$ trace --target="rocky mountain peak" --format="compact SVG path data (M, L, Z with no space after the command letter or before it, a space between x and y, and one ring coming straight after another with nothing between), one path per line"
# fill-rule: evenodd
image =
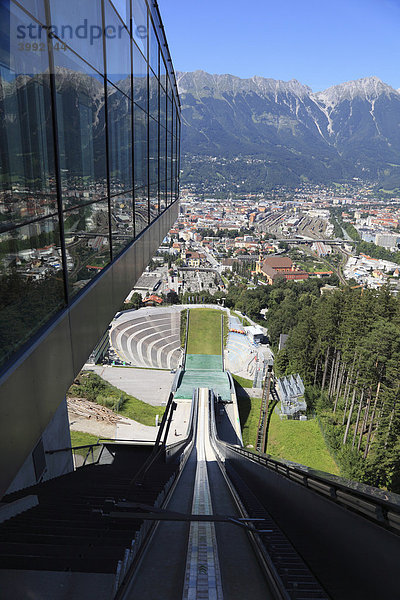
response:
M347 82L333 86L321 92L314 94L314 98L326 106L334 106L345 100L351 101L357 98L370 101L374 100L383 94L389 95L394 94L399 94L396 90L375 76L371 76Z
M234 93L239 93L252 92L264 96L289 93L302 97L310 95L313 91L307 86L294 79L287 81L278 80L256 76L244 79L230 74L210 74L202 70L198 70L193 72L176 72L179 93L182 94L195 91L200 92L201 90L213 93L221 93L225 92Z

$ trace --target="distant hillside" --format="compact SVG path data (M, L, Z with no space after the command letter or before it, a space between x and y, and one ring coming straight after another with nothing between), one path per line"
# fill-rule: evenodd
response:
M286 82L258 77L243 79L230 75L213 75L200 71L186 73L178 72L177 77L182 105L183 127L182 131L183 177L182 184L190 182L210 187L214 185L226 190L261 191L278 184L297 185L303 181L318 183L329 183L348 180L354 177L374 181L383 187L391 189L400 185L400 93L376 77L370 77L337 85L318 93L295 80Z

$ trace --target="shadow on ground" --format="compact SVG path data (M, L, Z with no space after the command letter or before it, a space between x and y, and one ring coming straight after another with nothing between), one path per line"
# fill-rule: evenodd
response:
M251 408L251 398L243 387L235 381L235 386L238 404L240 422L242 430L247 421Z

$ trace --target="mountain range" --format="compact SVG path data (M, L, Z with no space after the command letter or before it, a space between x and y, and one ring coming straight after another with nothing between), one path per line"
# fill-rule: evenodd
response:
M176 73L182 108L182 185L189 183L208 189L215 187L232 191L262 191L277 185L293 186L305 182L328 184L347 181L357 178L374 183L386 189L400 188L400 92L375 77L369 77L333 86L324 91L315 93L307 86L295 80L287 82L259 77L244 79L231 75L214 75L201 71Z

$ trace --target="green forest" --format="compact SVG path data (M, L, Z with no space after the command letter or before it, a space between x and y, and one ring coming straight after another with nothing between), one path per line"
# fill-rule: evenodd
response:
M339 288L321 295L321 289L328 280L309 280L302 282L279 281L273 285L249 290L243 285L230 286L226 301L227 305L243 312L267 327L270 341L275 353L275 374L279 376L292 373L300 373L306 385L306 398L309 416L315 416L326 442L344 477L400 493L400 298L394 297L386 286L378 290ZM277 352L280 333L289 334L285 349ZM259 313L266 308L265 320Z
M344 288L321 296L314 290L305 290L303 286L281 287L271 292L267 319L272 343L276 344L280 332L290 333L285 348L277 354L275 368L278 375L299 372L306 383L306 398L309 410L315 413L327 444L337 461L344 476L376 486L400 492L400 300L396 298L384 287L380 291Z

